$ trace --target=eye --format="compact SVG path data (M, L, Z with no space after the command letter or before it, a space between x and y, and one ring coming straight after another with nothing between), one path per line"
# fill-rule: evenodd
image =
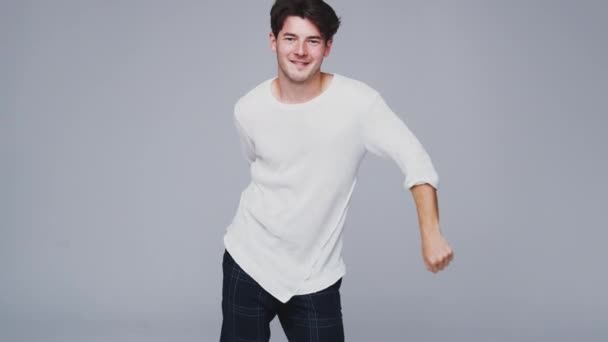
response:
M311 42L314 46L315 45L319 43L319 41L313 40L309 42Z

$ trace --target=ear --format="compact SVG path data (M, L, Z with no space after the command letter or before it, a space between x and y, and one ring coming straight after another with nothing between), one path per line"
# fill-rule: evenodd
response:
M330 53L331 49L333 45L333 39L331 39L327 41L326 46L324 53L324 57L327 57Z
M269 34L270 46L272 51L275 52L276 52L276 38L273 33L272 30Z

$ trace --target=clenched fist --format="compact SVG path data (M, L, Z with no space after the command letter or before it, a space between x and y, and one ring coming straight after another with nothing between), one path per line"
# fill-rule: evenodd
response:
M426 236L422 239L422 254L425 265L428 270L434 273L444 269L452 260L454 256L454 254L447 241L443 238L441 234L437 233Z

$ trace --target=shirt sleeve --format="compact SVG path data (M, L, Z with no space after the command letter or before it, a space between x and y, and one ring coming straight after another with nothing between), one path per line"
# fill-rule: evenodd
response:
M237 104L234 108L233 122L236 128L238 135L240 143L240 147L242 155L249 164L250 164L254 161L256 157L255 150L255 145L251 138L247 133L238 119L237 114Z
M405 176L403 187L408 190L415 185L427 183L437 189L439 182L439 178L430 158L423 146L407 126L390 108L378 92L369 111L363 112L362 127L362 139L366 150L383 158L390 158L397 164Z

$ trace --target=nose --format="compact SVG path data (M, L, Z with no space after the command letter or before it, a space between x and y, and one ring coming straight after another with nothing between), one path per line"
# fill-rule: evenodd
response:
M297 47L296 54L300 56L305 56L307 53L306 47L306 43L307 42L303 41L299 43Z

